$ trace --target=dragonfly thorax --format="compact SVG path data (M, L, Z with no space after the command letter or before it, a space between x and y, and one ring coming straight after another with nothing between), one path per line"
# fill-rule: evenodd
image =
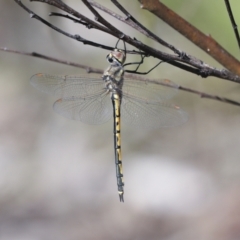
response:
M116 89L122 86L124 71L123 65L126 59L126 56L124 52L118 49L114 49L114 51L110 52L106 57L110 65L105 71L103 75L103 79L106 83L107 88L110 89Z

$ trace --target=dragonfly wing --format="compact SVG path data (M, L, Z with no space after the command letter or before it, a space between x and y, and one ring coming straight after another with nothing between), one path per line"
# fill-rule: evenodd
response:
M149 103L150 102L162 102L173 97L177 93L178 89L178 85L167 79L153 80L144 81L139 79L134 80L129 78L124 78L124 81L122 89L122 95L128 96L132 98L138 98L139 102L142 98L142 100L147 99Z
M53 107L56 112L65 117L70 119L77 120L81 121L88 124L101 124L109 120L113 112L110 98L109 98L108 94L105 93L100 96L91 98L78 98L74 97L68 98L64 98L60 99L55 102Z
M175 105L171 105L163 102L156 103L137 101L131 98L125 98L122 102L122 117L123 121L137 128L149 128L153 129L163 127L171 127L175 126L180 125L187 121L188 117L187 113Z
M94 74L90 74L85 76L61 76L45 74L36 74L31 77L30 81L33 86L39 90L48 94L56 96L60 98L77 97L84 98L92 95L101 94L101 93L105 87L101 75Z

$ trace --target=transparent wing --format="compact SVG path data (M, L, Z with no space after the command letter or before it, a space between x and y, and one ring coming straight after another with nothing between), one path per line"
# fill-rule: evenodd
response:
M122 121L132 125L137 128L149 128L153 129L163 127L171 127L175 126L180 125L187 121L188 117L187 113L178 107L174 105L170 105L164 102L160 103L155 103L139 101L135 99L126 97L122 101Z
M45 74L40 73L32 76L30 80L31 84L36 88L41 91L51 95L54 95L61 98L65 98L74 96L75 97L79 97L84 98L90 96L96 95L100 95L106 90L101 75L94 74L90 74L85 76L60 76Z
M109 120L113 113L111 100L109 96L105 93L100 96L92 98L75 98L77 97L63 98L58 100L54 103L53 107L56 112L65 117L70 119L82 121L82 122L90 124L101 124Z
M149 103L150 102L162 102L173 97L177 92L178 90L178 85L169 80L165 79L146 81L139 80L135 80L128 78L124 78L124 81L122 89L122 95L128 96L132 98L137 99L140 101L146 101L143 99L147 99ZM173 86L171 87L166 87L168 86Z

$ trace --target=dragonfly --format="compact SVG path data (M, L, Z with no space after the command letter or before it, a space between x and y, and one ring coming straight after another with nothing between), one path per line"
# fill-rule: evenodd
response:
M121 120L136 128L149 128L170 127L182 124L187 120L187 113L175 105L166 103L166 100L172 98L176 93L176 84L167 79L163 79L155 81L129 78L124 76L126 63L126 52L120 49L116 48L108 54L106 58L109 64L108 68L104 71L103 75L99 74L90 74L78 76L73 76L69 75L61 76L45 74L41 73L33 75L30 80L31 84L39 90L48 94L56 96L58 99L53 106L54 110L61 115L69 119L78 120L88 124L101 124L109 120L113 114L113 124L114 146L116 173L118 192L120 202L124 202L124 184L122 162L121 137ZM165 86L166 84L174 88L169 88Z

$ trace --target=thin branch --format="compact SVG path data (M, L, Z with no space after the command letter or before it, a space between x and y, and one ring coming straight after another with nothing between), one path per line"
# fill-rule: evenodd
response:
M174 46L169 44L160 38L152 32L145 27L132 16L117 0L112 0L110 1L123 12L127 17L127 19L129 19L142 29L153 39L157 41L157 42L170 49L175 53L180 56L181 56L185 55L179 50L174 47Z
M156 79L151 79L143 77L138 75L132 74L125 74L126 77L139 80L146 82L150 82L153 83L167 87L173 88L200 96L201 98L205 98L215 100L217 101L226 103L237 106L240 106L240 102L235 101L227 98L220 97L216 95L213 95L195 90L188 88L183 87L176 84L175 85L171 84L168 84L166 80L166 83L160 82ZM25 52L4 48L0 48L0 51L9 52L11 53L23 55L35 57L46 60L71 66L76 67L83 69L84 69L89 73L93 73L102 74L103 70L97 68L93 68L89 66L76 63L64 60L62 60L48 56L34 52L30 53L31 52Z
M66 36L73 39L83 43L83 44L88 45L94 46L97 47L108 50L113 50L113 47L111 47L94 42L88 40L83 38L79 35L75 34L75 35L70 34L64 31L53 25L47 21L42 18L34 12L25 6L22 2L18 0L13 0L26 11L30 14L30 17L40 21L41 22L49 27Z
M50 12L49 15L50 16L54 16L61 17L71 20L75 23L77 23L81 24L85 26L89 29L94 28L94 27L90 25L91 24L85 22L72 17L67 14L63 14L54 12Z
M125 34L118 29L116 28L102 17L91 5L87 0L82 0L82 1L95 16L95 20L99 22L105 26L113 32L111 33L114 33L117 38L122 39L124 38Z
M148 46L143 44L139 41L135 39L131 39L129 36L125 35L115 28L113 27L117 33L109 33L112 35L116 37L118 36L123 37L123 40L147 53L146 55L151 55L172 65L178 67L195 74L200 75L203 77L207 77L206 73L210 73L213 71L207 71L202 69L200 70L186 65L176 61L176 60L181 61L181 58L177 57L178 56L168 54L154 49ZM109 50L110 50L114 49L106 46L98 43L92 42L83 38L78 35L72 35L65 32L59 29L40 17L32 11L30 10L18 0L13 0L16 2L28 12L35 18L48 26L61 33L74 39L84 43L84 44L88 44L93 46L98 47ZM57 5L55 1L41 0L33 0L31 1L44 2L50 4L68 12L74 15L74 16L78 16L77 12L72 13L65 5L61 7L59 7L59 1ZM97 16L103 21L101 22L106 22L109 27L111 28L111 24L107 22L98 14ZM198 65L196 66L202 65L202 61L198 61L198 64L195 60L195 64L192 63L192 65ZM96 25L92 21L89 23L92 25ZM84 18L84 22L88 20L88 18ZM225 74L224 78L228 78L226 76ZM240 83L240 79L239 77L239 81ZM136 53L136 51L133 52Z
M72 8L67 5L60 0L31 0L31 2L42 2L56 7L68 13L85 22L87 22L93 27L96 29L103 31L103 32L111 34L111 31L110 31L105 27L88 18L76 11ZM16 3L21 2L21 0L14 0Z
M161 60L165 61L168 63L176 66L180 63L175 61L177 60L180 61L187 63L191 62L191 65L201 69L195 69L187 67L189 72L195 73L203 77L211 76L213 72L217 69L209 69L209 66L205 64L201 61L197 59L189 58L186 55L184 59L174 56L174 60L171 59L172 55L167 60L164 56L163 53L148 46L144 44L139 41L132 41L132 39L113 26L102 17L90 4L87 0L82 0L82 1L89 9L95 16L97 21L104 25L110 29L119 36L119 38L129 43L142 50L143 51L150 53L151 56L158 58ZM222 76L221 79L226 74L228 75L229 72L225 70L222 70L220 74ZM235 75L234 80L230 79L235 82L237 78L239 83L240 77ZM182 69L186 67L182 65L184 64L180 64ZM161 54L161 59L160 57L156 54ZM195 70L199 70L198 74ZM189 61L185 60L188 59Z
M53 62L60 63L66 65L75 67L84 69L89 73L98 73L102 74L103 72L101 69L95 68L90 67L82 64L76 63L70 61L62 60L45 55L34 52L26 52L14 50L6 48L4 48L0 47L0 51L8 52L12 53L17 54L34 57L46 60Z
M210 94L192 89L184 87L180 85L172 85L167 83L167 80L165 83L161 82L160 82L156 79L149 79L138 75L130 74L125 74L126 77L134 79L137 79L142 81L154 83L159 85L163 85L163 86L177 89L190 93L200 96L202 98L212 99L213 100L222 102L237 106L240 106L240 102L236 101L226 98L215 95Z
M129 36L125 34L105 20L91 5L87 0L82 0L82 1L89 9L95 16L96 21L97 21L104 25L108 28L115 34L112 35L114 35L126 42L138 48L154 57L158 58L172 65L177 66L191 72L203 76L201 77L206 77L209 72L203 72L193 68L185 65L176 61L177 60L181 61L182 59L181 58L174 55L167 54L152 48L146 45L135 39L130 38ZM158 54L162 56L160 58ZM168 57L165 56L168 55ZM191 64L194 65L194 63Z
M230 0L225 0L226 7L230 18L233 29L236 37L239 48L240 48L240 38L236 22L235 22L233 14L231 8L229 1Z
M195 44L211 56L221 64L234 73L240 76L240 62L229 53L210 36L205 35L174 12L163 4L158 0L138 0L141 4L141 8L146 9L154 14L171 26L180 33Z
M205 98L214 100L226 103L237 106L240 106L240 102L239 102L226 98L215 95L208 94L203 92L198 91L188 88L184 88L186 87L179 86L178 90L179 88L180 90L188 92L199 95L201 98Z
M81 37L81 36L77 34L73 35L66 32L53 25L47 21L25 6L21 1L22 0L13 0L26 11L30 14L31 18L34 18L39 21L56 31L68 37L83 43L85 45L89 45L103 49L108 50L112 50L115 48L108 46L95 42L89 40ZM98 27L102 25L97 25L91 19L89 23L87 20L87 22L73 18L68 15L57 13L52 12L48 15L53 16L57 16L64 17L73 21L84 25L89 29L93 28L98 30L102 30L103 29ZM135 54L142 55L145 53L134 50L127 50L128 55L129 54ZM45 0L32 0L30 1L42 2L47 3L48 0L44 1ZM105 28L104 32L107 33L112 34ZM51 5L53 5L52 3L55 1L50 1ZM59 9L64 9L63 7ZM89 19L84 17L84 19ZM75 13L75 15L79 15L77 14ZM54 6L56 5L55 3Z
M128 18L124 18L111 10L110 10L107 8L92 0L88 0L89 3L91 3L91 5L99 9L113 17L120 21L121 21L135 29L146 36L157 42L160 42L156 39L159 38L155 35L149 35L149 33L144 30L145 28L146 27L141 28L142 25L139 22L139 25L138 25L130 19ZM193 65L192 62L196 63L196 62L200 63L195 65L198 69L201 68L199 65L206 66L202 61L198 60L194 57L190 55L183 52L181 52L178 50L180 54L180 59L185 59L187 64L192 65ZM201 69L203 70L199 71L203 73L199 73L197 69L195 72L192 68L188 69L186 69L181 65L176 65L172 64L173 65L180 68L198 75L200 75L203 77L207 77L207 75L204 76L208 71ZM169 63L174 60L168 60L170 61L165 61ZM160 56L159 60L160 59L164 61ZM178 59L178 61L182 61L180 60ZM233 81L237 81L239 80L235 80ZM156 36L156 38L153 37ZM173 47L173 48L177 49L174 47Z
M146 36L153 39L150 35L141 28L138 26L133 22L130 19L126 18L125 18L109 9L98 3L92 0L88 0L89 3L93 6L106 13L120 21L121 21L126 24L130 26Z
M106 27L98 24L82 15L66 5L62 1L58 0L31 0L38 2L43 2L54 6L59 8L80 19L88 23L93 26L101 26L104 30L104 32L116 37L122 37L122 40L139 49L144 52L146 56L151 56L187 71L203 77L214 76L219 78L226 79L231 81L240 83L240 77L224 69L220 70L212 67L206 64L202 61L196 58L187 55L183 58L178 56L162 52L144 44L134 38L134 39L123 33L114 27L104 19L100 16L92 6L85 0L83 0L87 6L96 16L98 21L106 25ZM75 39L84 43L85 44L89 44L93 46L100 47L105 49L109 49L109 47L93 42L87 40L83 38L78 35L74 35L68 34ZM33 17L36 17L37 15L31 11L18 0L13 0L27 11L32 14ZM47 25L51 27L48 22L44 20ZM52 29L58 30L54 25ZM39 15L37 19L41 21Z

